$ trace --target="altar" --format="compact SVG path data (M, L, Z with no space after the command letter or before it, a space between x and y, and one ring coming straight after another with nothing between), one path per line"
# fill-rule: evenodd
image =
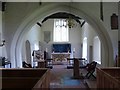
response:
M62 63L63 60L67 60L67 58L70 58L70 53L52 53L52 57L53 61L61 61Z

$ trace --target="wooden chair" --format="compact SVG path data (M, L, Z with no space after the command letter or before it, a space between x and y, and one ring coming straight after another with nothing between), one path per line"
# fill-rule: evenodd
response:
M97 62L94 61L86 65L87 74L85 76L86 78L90 78L92 75L95 79L96 78L93 74L95 71L95 67L96 69Z

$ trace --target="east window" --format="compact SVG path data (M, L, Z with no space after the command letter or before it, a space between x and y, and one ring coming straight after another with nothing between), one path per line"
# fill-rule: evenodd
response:
M66 24L66 20L64 19L54 19L54 26L53 37L53 41L56 42L68 42L69 41L69 37L68 26Z

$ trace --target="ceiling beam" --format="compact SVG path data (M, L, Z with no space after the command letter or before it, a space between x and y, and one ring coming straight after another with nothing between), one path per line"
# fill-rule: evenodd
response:
M70 17L75 20L77 20L75 21L80 24L82 23L78 20L80 19L81 19L81 18L72 14L64 12L59 12L54 14L53 14L43 19L42 23L43 23L49 19L66 19Z

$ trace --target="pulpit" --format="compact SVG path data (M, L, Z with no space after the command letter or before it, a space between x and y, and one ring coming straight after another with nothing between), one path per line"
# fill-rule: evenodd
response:
M76 79L80 77L79 74L79 60L78 59L74 59L74 63L73 70L73 77Z

